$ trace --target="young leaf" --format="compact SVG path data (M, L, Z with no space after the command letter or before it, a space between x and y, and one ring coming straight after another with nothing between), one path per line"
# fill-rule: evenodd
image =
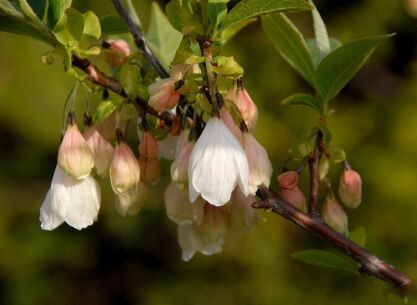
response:
M181 32L185 35L203 35L204 33L203 27L201 23L202 18L200 8L198 4L191 0L171 0L166 7L166 12L169 20L174 28Z
M100 20L101 29L103 34L111 35L114 34L128 33L129 31L125 23L119 16L113 15L105 15L107 16L103 16Z
M84 35L88 35L94 37L98 39L101 35L101 29L99 20L97 16L91 11L87 11L87 12L83 14L84 24L83 33Z
M207 7L208 15L212 29L214 33L222 23L224 20L227 14L227 6L226 4L228 0L208 0Z
M218 56L214 58L214 62L218 65L216 65L212 67L214 72L221 75L231 78L236 79L242 77L244 72L242 67L237 63L233 57L219 56Z
M312 249L308 249L310 250L305 250L296 252L291 255L292 258L310 264L318 266L326 267L335 268L358 274L358 266L355 262L348 259L327 251Z
M120 104L120 102L113 100L109 99L103 101L99 104L93 117L93 121L94 123L98 123L102 121L115 111Z
M65 12L65 10L71 6L72 0L49 0L48 15L47 21L48 27L49 29L53 29L55 25L56 25L58 21Z
M350 239L362 247L364 247L366 242L366 231L364 227L357 227L357 228L349 233L349 239Z
M165 15L160 8L158 4L155 1L152 5L149 29L147 34L148 42L151 48L155 53L162 64L166 68L168 68L174 57L183 37L183 35L175 29L172 26Z
M268 36L271 40L278 51L289 64L302 75L307 82L314 86L315 80L315 72L313 62L302 35L291 21L282 13L275 14L272 14L262 17L262 21L263 27Z
M11 3L7 0L0 0L0 16L2 17L1 15L11 16L23 18L23 14Z
M274 12L293 11L299 11L311 9L311 5L304 0L243 0L236 5L229 13L226 18L224 23L224 27L229 27L238 22L258 16Z
M313 96L309 94L305 94L299 93L301 94L295 94L288 97L282 101L283 106L284 105L303 105L309 107L310 107L315 110L321 112L321 104L319 100Z
M364 64L379 44L386 39L393 36L392 34L365 38L353 41L338 48L321 61L317 69L317 86L316 88L323 100L328 101L339 93L341 89L345 86Z

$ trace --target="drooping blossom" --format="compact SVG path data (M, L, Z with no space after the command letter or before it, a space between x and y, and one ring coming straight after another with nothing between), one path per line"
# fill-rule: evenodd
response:
M207 123L205 128L196 143L190 157L188 170L190 202L194 202L200 194L206 201L215 206L221 206L227 203L231 199L231 194L238 184L245 196L249 195L249 167L247 158L245 152L240 144L220 118L212 117Z
M155 184L160 180L161 176L161 168L159 160L157 158L153 158L140 155L139 160L138 160L140 168L140 180L148 184Z
M233 118L229 112L227 111L225 107L223 107L220 111L220 117L232 133L241 144L242 140L242 133L240 129L236 124Z
M249 190L252 195L255 195L257 190L260 185L264 185L269 188L270 181L272 174L273 169L267 153L263 146L255 139L253 135L247 132L243 132L242 137L242 142L247 158L249 166Z
M114 155L110 167L110 179L113 190L116 194L120 194L137 187L139 183L140 179L140 169L139 164L137 160L130 147L124 142L119 142L114 150Z
M115 204L117 212L122 216L129 216L137 214L141 210L145 203L148 197L148 191L146 187L143 183L139 183L136 187L131 188L124 192L119 194L116 194L117 198Z
M88 176L83 179L77 179L68 174L59 167L61 166L56 166L52 181L51 186L41 207L40 212L41 229L46 230L53 230L64 222L78 230L83 229L91 225L96 221L100 207L101 196L100 191L100 187L93 177Z
M340 179L339 190L339 195L342 202L348 207L352 208L356 208L360 205L361 201L362 191L362 181L360 175L356 171L352 170L349 165L349 167L345 169Z
M246 90L242 87L238 86L237 91L230 91L227 98L233 101L240 112L244 121L248 127L249 130L253 133L256 127L257 122L258 118L258 110L256 105L251 98Z
M84 131L83 135L94 157L94 166L98 174L103 177L108 177L108 174L111 161L113 157L114 151L113 146L99 133L95 127L87 127Z
M58 152L58 165L68 174L77 179L83 179L90 175L91 170L94 165L94 157L92 152L83 136L78 129L78 128L74 121L70 117L69 122Z

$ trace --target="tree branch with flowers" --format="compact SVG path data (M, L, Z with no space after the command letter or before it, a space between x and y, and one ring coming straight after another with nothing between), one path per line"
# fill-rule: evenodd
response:
M51 185L40 211L41 229L53 230L64 222L79 230L91 225L97 220L101 199L100 186L94 175L108 179L117 198L116 208L123 216L136 214L143 206L142 194L147 184L157 184L162 174L160 158L171 159L171 181L164 194L167 216L178 224L178 237L183 259L189 261L197 252L207 255L221 252L225 236L231 228L243 231L251 229L259 219L259 209L270 210L306 230L326 240L343 252L344 256L320 250L308 250L295 253L293 257L312 264L336 267L356 273L367 273L404 289L411 284L410 278L365 249L363 231L349 231L347 215L336 197L348 208L356 208L361 204L362 183L360 175L352 169L343 150L332 147L327 118L333 114L329 104L363 65L377 47L392 34L359 39L343 45L336 39L330 38L319 12L310 0L244 0L232 7L224 0L171 0L165 8L166 14L154 2L148 32L144 33L141 23L130 1L111 0L118 14L99 19L92 11L81 13L71 7L71 1L50 0L45 4L34 4L24 0L16 2L0 0L0 30L31 37L42 41L53 47L42 58L47 65L62 57L64 70L77 81L64 106L62 137L57 164ZM243 86L243 69L233 57L223 55L222 48L237 32L258 19L280 55L311 85L312 93L297 93L284 100L283 104L310 107L317 115L317 124L310 129L309 136L289 158L278 178L280 189L278 193L269 188L273 170L267 152L254 136L258 115L257 107ZM82 90L87 95L101 95L102 101L91 115L88 105L84 110L84 132L80 133L75 115L75 105ZM315 39L307 39L284 13L311 10ZM308 168L310 181L308 202L298 184L299 176ZM327 173L341 164L342 170L337 195ZM129 124L138 137L139 159L128 143ZM98 58L105 59L112 74L106 74L92 62ZM133 53L129 44L117 36L131 32L137 51ZM327 194L321 198L323 188Z

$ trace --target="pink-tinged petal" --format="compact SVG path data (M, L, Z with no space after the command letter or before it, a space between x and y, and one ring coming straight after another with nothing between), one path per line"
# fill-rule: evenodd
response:
M179 189L173 181L168 186L164 194L165 205L167 216L173 221L180 225L189 224L193 223L194 219L193 205L190 203L188 193L185 191Z
M242 141L242 133L240 129L236 124L233 118L229 112L223 107L220 111L220 117L235 137L241 144Z
M322 216L325 222L331 227L335 230L342 234L348 234L348 217L347 215L341 206L331 194L326 199L322 207Z
M144 184L140 183L138 186L131 188L124 192L117 195L117 199L115 203L116 209L119 214L124 217L134 215L140 212L145 203L148 198L148 192L146 187Z
M94 167L96 168L97 174L105 178L108 177L110 164L113 157L114 151L113 146L93 127L88 127L84 132L84 137L89 147L93 154L94 158Z
M279 193L282 198L295 207L302 211L306 213L307 212L307 208L306 199L302 191L297 186L291 189L282 188Z
M356 208L360 205L361 201L362 193L362 180L359 174L355 171L351 169L345 169L340 179L339 190L339 194L340 198L344 204L348 207L352 208Z
M111 184L113 189L116 194L120 194L125 192L130 189L136 188L140 180L140 169L138 161L129 146L125 143L121 142L116 146L110 168L110 176Z
M142 134L142 135L140 139L139 149L140 155L149 158L157 158L158 152L158 145L157 141L155 137L151 132L147 131Z
M94 158L92 153L86 141L80 132L75 124L69 124L66 131L59 149L58 154L58 164L63 170L77 179L82 179L90 175L91 170L94 165Z
M277 178L280 188L288 189L292 189L296 187L297 187L299 179L299 174L295 171L286 171L288 172L281 173Z
M272 173L272 165L269 159L266 151L252 135L248 132L244 132L242 139L244 149L246 153L247 159L249 163L249 190L250 194L255 195L257 190L260 185L264 185L269 188L270 180Z
M238 187L234 192L232 197L231 210L231 226L233 230L240 232L246 232L252 229L258 223L260 218L259 211L256 209L252 208L252 204L257 201L255 197L251 195L245 197Z

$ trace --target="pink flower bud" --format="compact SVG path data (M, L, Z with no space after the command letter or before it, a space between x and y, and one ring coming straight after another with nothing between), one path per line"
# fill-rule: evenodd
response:
M121 142L117 144L115 149L113 159L110 166L110 178L112 187L115 193L119 194L123 193L132 188L136 188L140 180L140 171L139 164L137 160L129 146L125 142Z
M152 84L148 87L148 91L150 95L149 104L153 108L158 111L161 112L174 108L177 104L179 100L180 96L180 92L175 90L174 86L176 82L174 79L169 78L163 79L156 82Z
M128 44L125 40L119 39L110 39L105 42L109 45L109 48L104 52L106 61L112 66L115 67L120 67L124 62L131 54L131 52L130 48Z
M340 179L339 191L339 195L341 199L342 203L343 203L348 207L353 208L357 208L361 202L362 188L362 181L360 175L355 171L349 168L350 169L345 169Z
M58 154L58 164L64 171L72 176L77 179L83 179L89 175L94 164L94 159L93 154L88 145L86 141L80 132L75 124L69 124L66 131L59 149Z
M242 133L240 129L236 124L233 118L229 112L227 111L225 107L223 107L220 111L220 117L231 132L239 142L242 142Z
M103 177L108 177L108 172L110 165L111 161L113 157L114 150L111 144L93 127L87 127L84 132L83 135L88 145L94 156L94 166L98 174Z
M146 132L142 134L140 141L139 148L140 156L142 157L153 158L157 158L158 154L158 144L156 139L152 133L148 131L146 131Z
M243 132L242 137L242 141L243 147L245 151L249 166L249 190L252 195L255 195L257 190L260 185L264 185L269 188L270 180L273 172L272 165L269 159L266 151L263 147L253 136L253 135L247 132Z
M303 193L299 188L300 187L296 186L293 188L289 189L285 188L281 188L279 195L286 201L292 205L305 213L307 212L307 208L306 199Z
M193 142L188 141L188 137L189 131L185 130L181 132L178 141L175 155L175 159L171 166L171 179L174 181L184 183L188 181L188 165L190 156L192 152L194 146Z
M140 156L139 161L141 176L141 180L146 183L151 184L155 184L160 180L161 176L161 169L159 160L155 158L147 158L149 157Z
M235 103L241 114L243 119L248 127L249 130L253 133L256 127L257 122L258 118L258 110L256 104L252 100L247 91L243 87L242 89L238 88L237 92L232 92L228 94L228 98L232 100Z
M341 206L333 196L332 194L329 194L326 199L323 205L321 210L323 219L328 225L338 232L342 234L348 234L348 217L345 212Z
M286 171L288 172L281 173L277 178L280 188L285 189L293 189L296 187L297 187L299 179L299 174L295 171Z

